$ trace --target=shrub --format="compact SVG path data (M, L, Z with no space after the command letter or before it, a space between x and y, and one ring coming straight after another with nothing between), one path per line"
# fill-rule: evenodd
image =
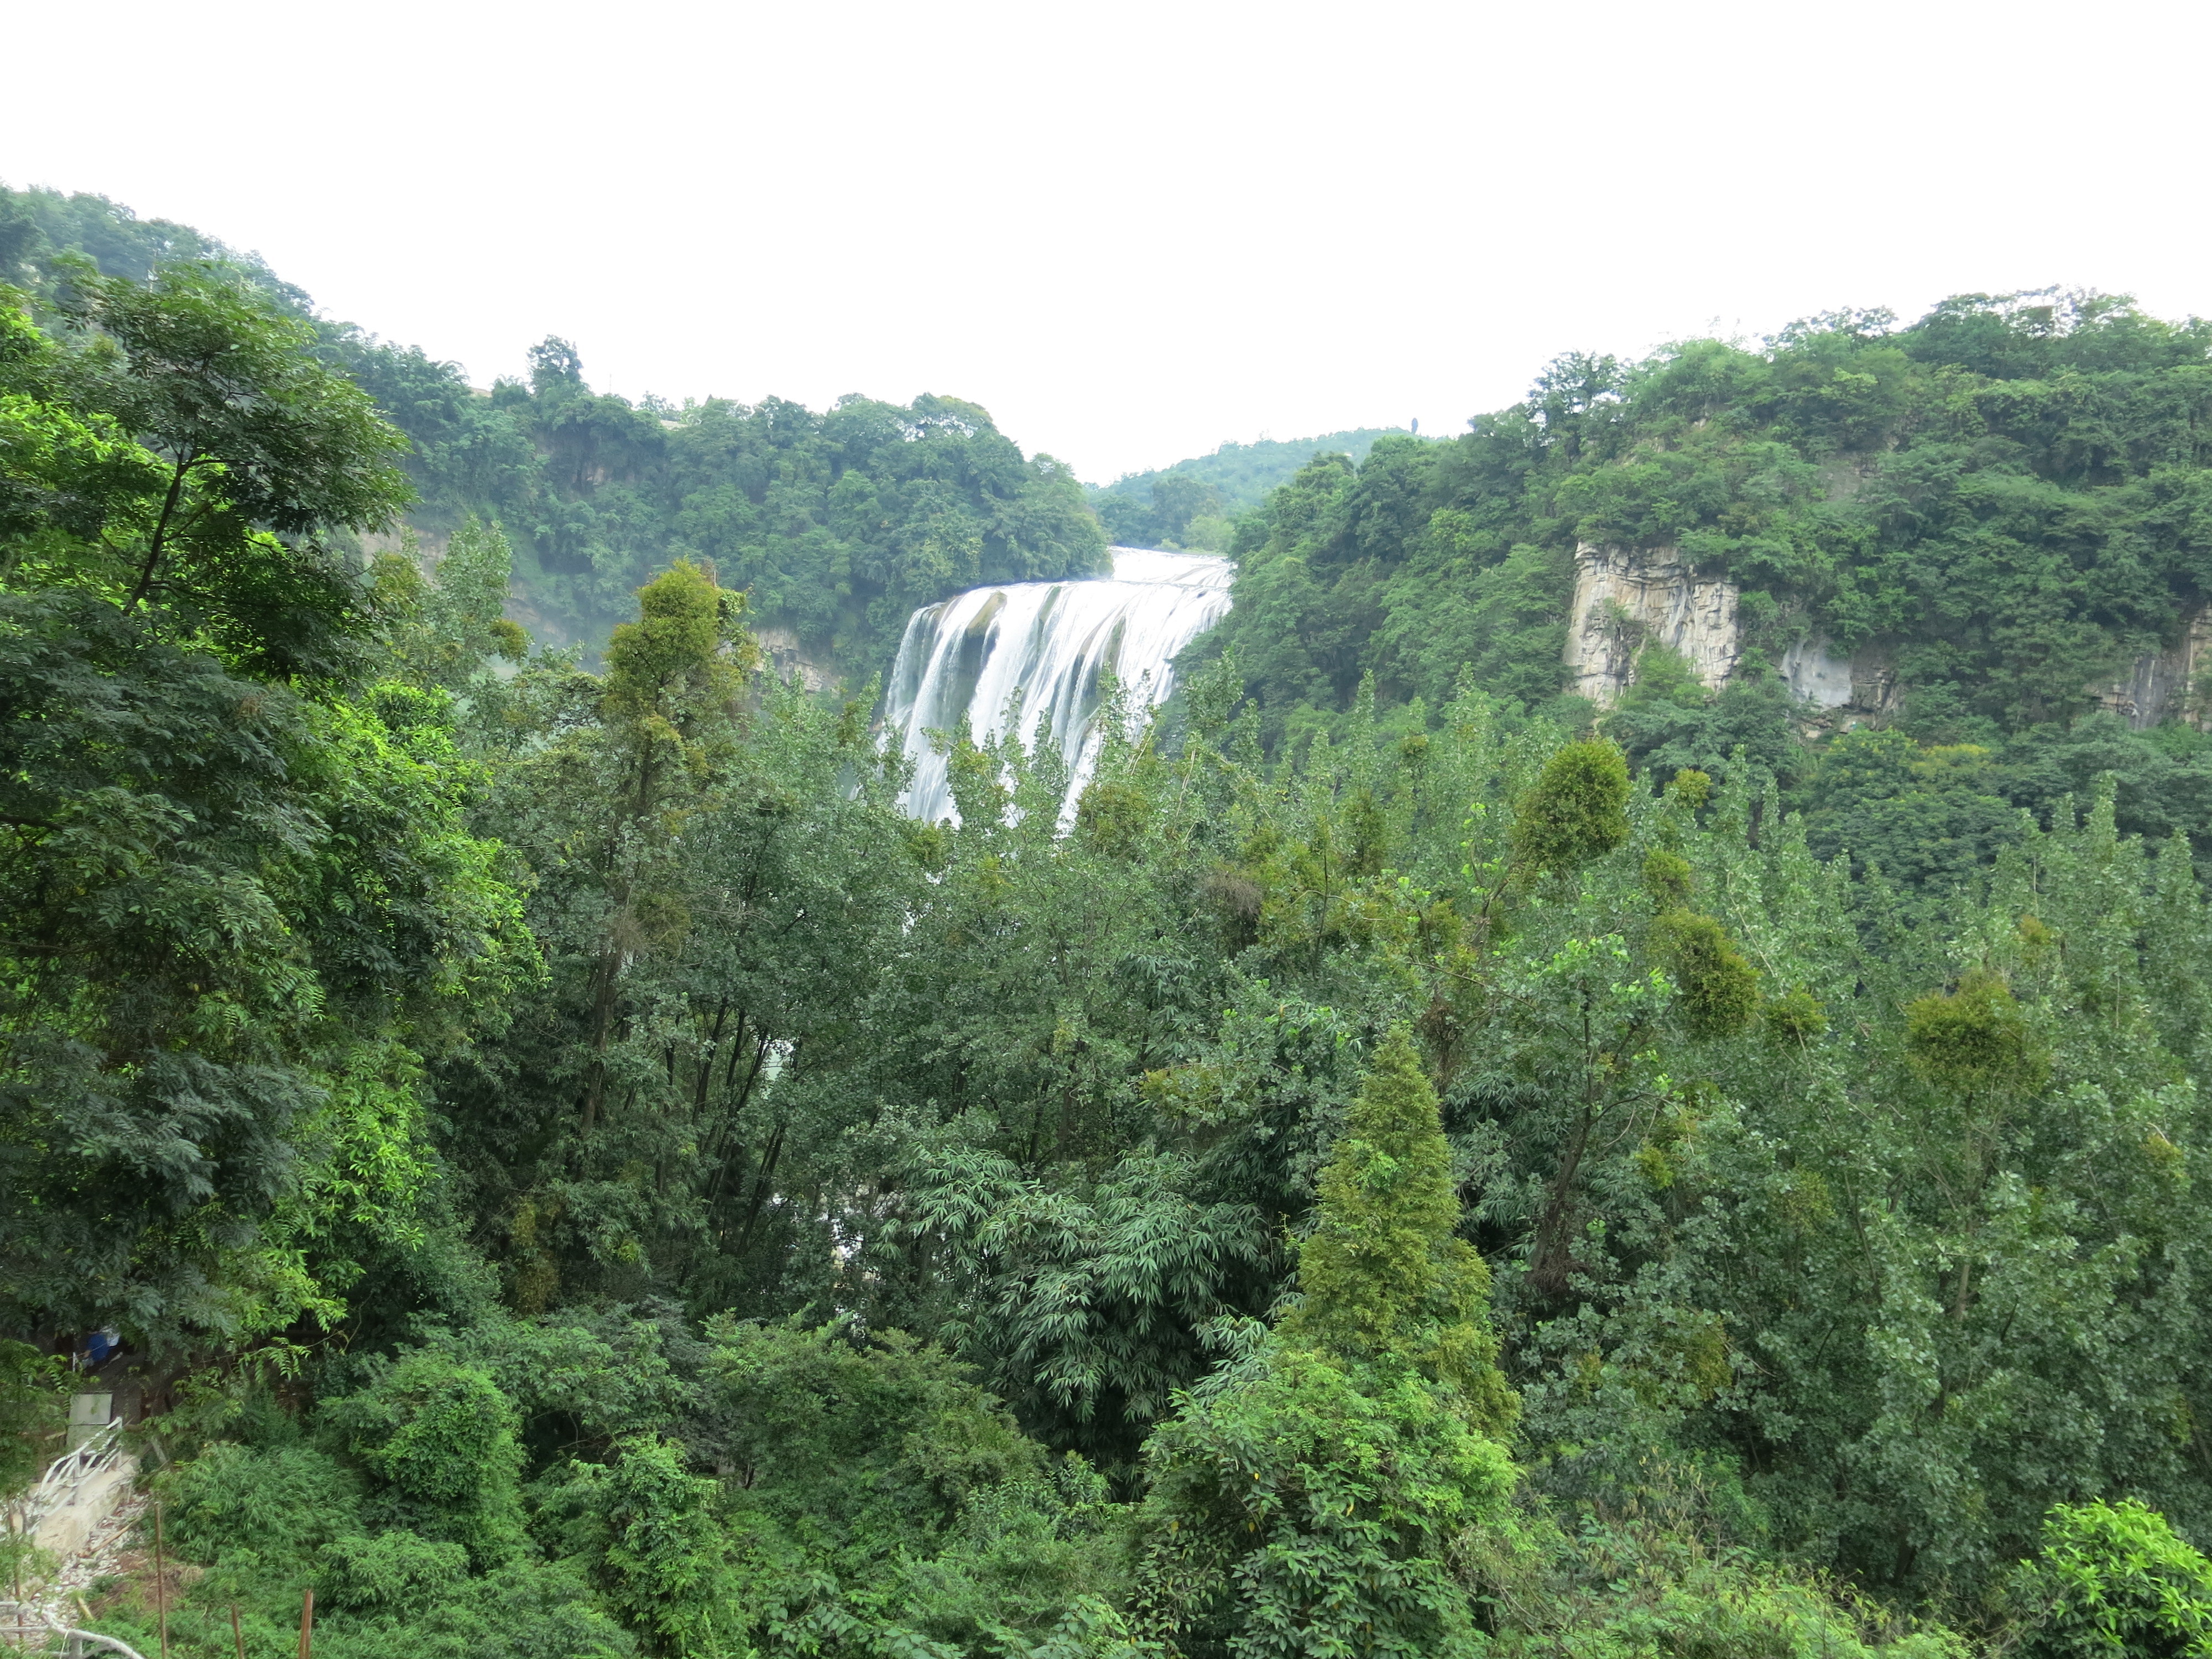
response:
M723 1635L734 1639L744 1626L745 1614L734 1606L728 1541L717 1513L717 1482L686 1472L679 1446L642 1437L622 1444L613 1467L592 1470L592 1492L605 1540L599 1577L609 1606L674 1652L716 1652L715 1626L719 1616Z
M1512 1418L1511 1399L1496 1365L1496 1341L1488 1322L1491 1277L1480 1254L1456 1235L1460 1208L1437 1100L1405 1026L1392 1030L1360 1086L1346 1127L1320 1177L1317 1220L1297 1255L1301 1300L1279 1327L1285 1344L1325 1350L1351 1360L1411 1362L1456 1393L1473 1420L1499 1429Z
M1762 1013L1767 1034L1778 1042L1803 1044L1813 1041L1826 1031L1827 1021L1825 1008L1811 993L1801 988L1786 992L1766 1005Z
M1212 1651L1221 1642L1245 1658L1337 1652L1391 1659L1443 1659L1480 1651L1468 1595L1448 1562L1464 1528L1503 1518L1515 1476L1504 1450L1470 1425L1454 1392L1406 1370L1392 1379L1361 1375L1336 1356L1275 1347L1239 1382L1196 1402L1155 1432L1146 1450L1151 1490L1142 1512L1151 1546L1139 1597L1146 1632L1184 1652Z
M521 1463L514 1407L489 1376L435 1351L417 1351L386 1369L369 1389L326 1404L321 1418L362 1466L385 1484L375 1507L393 1521L435 1539L463 1542L479 1564L504 1557L520 1539L517 1480Z
M1346 1653L1438 1659L1480 1650L1468 1597L1449 1562L1467 1528L1502 1520L1516 1474L1503 1448L1482 1431L1510 1420L1514 1402L1495 1364L1486 1264L1455 1232L1461 1217L1437 1100L1406 1028L1398 1027L1379 1051L1320 1183L1319 1217L1298 1255L1302 1299L1255 1358L1221 1375L1152 1435L1145 1453L1149 1489L1141 1518L1150 1544L1139 1602L1145 1632L1185 1653L1228 1648L1242 1656Z
M2047 1065L2023 1011L2001 976L1979 968L1963 975L1955 992L1929 994L1913 1001L1906 1009L1906 1053L1913 1070L1929 1082L1954 1093L1968 1094L1991 1091L2033 1093L2047 1075Z
M1694 811L1704 808L1711 799L1714 782L1708 773L1694 768L1685 768L1677 771L1666 787L1666 796Z
M56 1446L56 1433L64 1419L59 1394L67 1375L60 1359L42 1354L29 1343L0 1339L0 1494L14 1492L33 1479Z
M306 1445L255 1450L235 1443L218 1443L163 1476L157 1488L166 1507L166 1525L173 1547L186 1558L214 1564L246 1559L279 1576L305 1577L318 1551L337 1536L358 1530L362 1494L358 1476L325 1452Z
M949 1523L969 1492L1042 1472L1042 1449L1023 1436L999 1401L972 1382L965 1368L939 1350L890 1330L863 1339L846 1326L808 1328L721 1322L709 1328L718 1344L711 1361L707 1427L722 1437L750 1504L784 1515L803 1514L821 1535L914 1544Z
M1626 811L1631 788L1626 759L1614 744L1601 739L1568 744L1550 758L1534 786L1522 795L1516 808L1511 835L1514 864L1525 879L1543 872L1568 873L1625 843L1631 830Z
M415 1613L452 1595L466 1574L466 1552L458 1544L430 1541L407 1529L395 1529L368 1535L349 1535L335 1539L322 1550L318 1577L324 1600L334 1609L364 1613Z
M1126 781L1101 780L1089 784L1079 797L1076 820L1078 830L1091 845L1109 856L1133 859L1142 850L1152 816L1152 804L1143 790Z
M2020 1650L2024 1659L2171 1659L2212 1651L2212 1562L2173 1533L2164 1516L2132 1499L2114 1506L2101 1502L2053 1508L2045 1521L2039 1554L2020 1568L2012 1587L2015 1603L2027 1616L2032 1631Z
M1643 882L1660 912L1686 907L1692 893L1693 874L1691 865L1678 854L1663 848L1655 848L1647 854L1643 869Z
M1660 916L1652 926L1654 951L1665 962L1678 988L1680 1009L1685 1025L1692 1036L1704 1039L1726 1036L1742 1030L1758 1010L1759 994L1756 974L1713 917L1677 908Z

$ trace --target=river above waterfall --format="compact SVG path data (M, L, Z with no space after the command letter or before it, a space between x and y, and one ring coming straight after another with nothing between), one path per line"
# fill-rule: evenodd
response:
M979 587L915 612L908 623L894 670L884 719L915 768L901 805L925 822L954 817L946 757L934 751L928 733L954 730L964 714L977 741L1001 735L1011 702L1018 691L1020 737L1030 743L1042 726L1071 763L1063 824L1095 769L1104 735L1097 729L1101 672L1108 669L1128 690L1133 708L1156 708L1173 691L1173 659L1229 609L1233 563L1219 556L1116 547L1110 577Z

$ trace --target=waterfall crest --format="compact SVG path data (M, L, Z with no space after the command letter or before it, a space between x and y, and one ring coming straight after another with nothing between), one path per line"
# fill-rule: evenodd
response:
M1157 708L1173 690L1173 659L1229 609L1233 563L1218 556L1115 547L1111 577L975 588L914 613L902 639L884 716L915 769L901 805L913 816L928 822L954 817L946 757L933 752L927 733L954 729L964 714L977 740L1001 735L1009 699L1020 691L1020 737L1027 743L1042 726L1070 762L1070 782L1060 815L1065 824L1097 764L1103 735L1097 726L1101 670L1110 668L1138 708Z

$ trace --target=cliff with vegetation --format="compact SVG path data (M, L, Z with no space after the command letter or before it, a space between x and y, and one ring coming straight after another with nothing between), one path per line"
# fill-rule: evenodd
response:
M1729 773L1738 750L1777 777L1826 853L1842 850L1916 883L1978 867L2027 812L2047 824L2059 800L2112 775L2122 825L2158 836L2182 830L2211 852L2212 764L2203 732L2200 655L2212 585L2212 324L2162 322L2118 300L2075 295L1957 297L1909 326L1879 313L1816 318L1762 345L1692 340L1638 364L1569 356L1547 368L1528 398L1445 445L1384 437L1363 464L1322 456L1237 523L1236 610L1197 654L1234 657L1268 747L1296 746L1340 721L1366 680L1386 720L1424 727L1464 682L1573 721L1597 714L1637 763Z

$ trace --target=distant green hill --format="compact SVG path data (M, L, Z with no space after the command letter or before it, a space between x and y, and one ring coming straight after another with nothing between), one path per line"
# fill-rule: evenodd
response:
M1230 520L1261 501L1318 453L1343 453L1356 465L1364 460L1376 440L1401 428L1357 428L1290 441L1261 440L1249 445L1226 441L1211 454L1182 460L1164 468L1125 475L1109 485L1091 487L1087 492L1112 541L1121 545L1167 545L1226 550Z
M541 642L598 647L633 607L632 591L678 558L710 562L726 586L747 591L754 625L805 660L856 681L886 667L913 610L982 582L1091 574L1103 566L1105 541L1072 472L1048 456L1024 454L975 404L927 394L902 407L851 395L820 412L773 397L753 407L715 398L676 407L593 392L572 345L551 337L529 351L530 377L472 392L459 367L317 315L309 297L260 262L186 226L139 216L101 197L0 187L0 282L51 293L71 254L91 258L104 273L143 281L164 264L207 259L241 270L281 308L314 325L323 356L366 389L412 444L405 465L419 498L408 519L434 549L470 514L500 522L515 548L514 610Z

